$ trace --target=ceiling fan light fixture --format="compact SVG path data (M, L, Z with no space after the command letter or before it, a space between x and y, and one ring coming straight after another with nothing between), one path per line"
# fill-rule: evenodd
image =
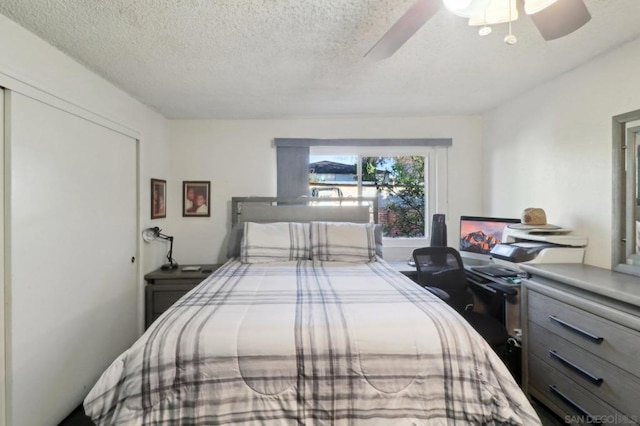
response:
M468 23L471 26L492 25L505 23L514 21L518 19L518 13L516 5L516 0L491 0L491 1L487 8L482 12L471 16Z
M558 0L524 0L524 9L526 14L529 15L534 14L554 4Z
M519 18L519 6L524 6L523 11L527 13L529 17L545 40L553 40L569 34L585 25L592 18L583 0L441 0L412 0L415 2L364 55L367 59L378 60L389 58L429 20L433 17L443 4L451 12L456 15L468 18L468 24L474 26L481 26L478 32L482 37L492 32L489 25L509 23L509 31L504 40L506 44L513 44L518 41L512 32L512 23Z
M456 15L461 17L468 18L474 15L481 14L488 6L491 0L443 0L444 5L448 10Z

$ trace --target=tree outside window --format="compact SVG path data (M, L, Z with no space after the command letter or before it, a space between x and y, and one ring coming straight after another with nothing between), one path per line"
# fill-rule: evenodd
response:
M383 236L388 237L420 238L425 236L425 217L426 213L425 196L425 156L391 156L383 157L347 156L312 156L310 158L310 172L309 179L311 196L317 197L356 196L379 197L379 221L383 226Z
M423 156L397 156L393 157L362 157L363 183L367 181L375 182L376 188L381 197L379 208L382 215L387 215L386 220L379 220L383 225L383 234L388 237L402 237L417 238L425 236L425 168Z

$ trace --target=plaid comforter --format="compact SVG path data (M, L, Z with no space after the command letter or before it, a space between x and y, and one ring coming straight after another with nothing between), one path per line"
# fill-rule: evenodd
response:
M99 425L179 425L256 424L269 425L364 425L491 424L540 425L537 415L505 367L481 337L452 309L383 262L358 263L299 261L263 264L244 264L232 259L168 310L143 335L107 369L83 402L87 414Z

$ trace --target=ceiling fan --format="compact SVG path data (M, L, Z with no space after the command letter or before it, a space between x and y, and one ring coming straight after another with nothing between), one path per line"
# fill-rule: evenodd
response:
M553 40L572 33L588 22L591 18L590 14L582 0L417 0L405 13L364 56L373 59L384 59L391 56L438 11L443 3L448 10L461 17L469 18L469 25L481 25L479 35L485 35L491 32L489 25L503 23L510 23L518 18L518 9L524 9L525 13L530 16L533 22L545 40ZM516 41L509 26L509 34L505 39L506 44L512 44Z

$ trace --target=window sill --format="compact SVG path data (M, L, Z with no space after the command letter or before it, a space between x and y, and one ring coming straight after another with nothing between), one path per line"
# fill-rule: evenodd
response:
M410 247L414 248L427 246L430 244L430 240L426 238L393 238L383 237L383 247Z

